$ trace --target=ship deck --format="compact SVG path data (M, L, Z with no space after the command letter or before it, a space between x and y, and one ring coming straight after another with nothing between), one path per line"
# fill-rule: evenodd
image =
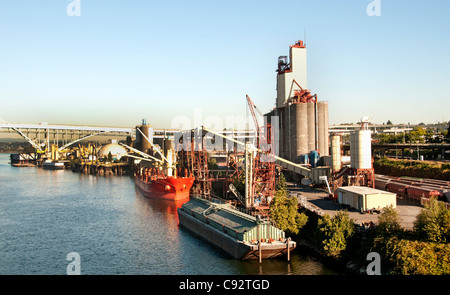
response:
M234 209L228 204L221 204L194 198L178 209L180 224L219 247L235 258L240 259L271 258L285 254L296 247L296 243L284 238L284 232L274 227L268 223L259 221L254 217L238 211Z
M228 211L231 210L231 206L227 204L214 204L219 210L212 210L215 212L207 212L208 209L210 209L210 204L196 199L191 199L191 201L185 204L184 207L189 210L196 212L200 215L204 214L208 214L208 218L228 228L233 229L236 231L242 232L251 230L256 224L256 218L253 217L235 210L232 212Z

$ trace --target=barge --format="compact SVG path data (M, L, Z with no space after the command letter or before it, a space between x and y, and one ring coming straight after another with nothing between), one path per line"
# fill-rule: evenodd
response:
M253 259L273 258L288 254L288 260L291 251L296 248L296 243L289 238L285 238L285 233L268 222L236 210L229 204L217 202L199 198L193 198L178 209L179 225L202 237L234 258L242 260Z
M64 169L64 163L62 162L44 161L43 164L43 168L49 170L60 170Z
M12 166L19 167L35 167L37 166L36 161L37 157L36 154L16 153L18 154L11 154L10 157L10 162Z

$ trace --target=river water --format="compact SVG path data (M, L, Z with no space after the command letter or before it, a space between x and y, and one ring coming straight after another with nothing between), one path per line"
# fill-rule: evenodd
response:
M70 252L78 252L80 259L79 269L81 274L92 275L212 275L282 275L286 274L303 275L336 274L314 258L306 256L296 249L288 263L284 258L265 260L260 264L256 261L240 261L231 259L208 243L178 225L177 205L173 202L145 198L136 190L132 178L125 176L97 176L80 174L65 170L51 171L40 168L17 168L9 164L9 154L0 154L0 275L31 275L35 274L54 275L67 275L68 265L73 261L67 257Z

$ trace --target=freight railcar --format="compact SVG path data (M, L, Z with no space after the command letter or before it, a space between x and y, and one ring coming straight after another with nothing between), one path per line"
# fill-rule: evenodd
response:
M447 202L449 201L450 193L450 188L446 187L447 186L434 185L425 183L421 183L420 186L420 187L435 190L440 193L439 194L438 200Z
M405 196L406 190L409 185L407 184L395 181L392 181L386 184L386 190L397 194L398 196L403 197Z
M429 199L430 198L436 198L438 199L440 195L439 191L436 190L432 188L413 186L409 186L406 188L405 197L406 197L419 201L423 198Z
M386 179L375 179L375 188L378 189L382 190L386 190L387 186L387 184L392 180Z

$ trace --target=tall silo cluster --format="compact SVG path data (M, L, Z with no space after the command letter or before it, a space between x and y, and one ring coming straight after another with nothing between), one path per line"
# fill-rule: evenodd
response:
M300 103L290 103L278 112L281 122L280 139L281 137L280 148L281 155L291 161L298 162L298 157L304 154L308 154L315 150L322 156L329 156L328 139L328 102L312 102Z
M311 159L305 155L317 154L324 156L329 156L329 143L328 128L329 124L328 109L328 103L324 101L318 101L317 96L312 94L307 88L306 61L306 47L301 40L290 46L290 52L289 59L285 56L280 56L278 60L277 79L277 91L276 108L265 116L278 116L279 124L279 155L293 162L302 163L302 159Z

